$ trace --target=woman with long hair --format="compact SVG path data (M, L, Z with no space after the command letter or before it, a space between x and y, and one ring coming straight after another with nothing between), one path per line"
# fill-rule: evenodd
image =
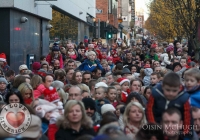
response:
M71 83L72 85L81 84L82 82L82 75L81 71L75 71L73 74Z
M147 123L146 120L145 113L143 109L143 106L138 102L133 102L135 101L131 102L127 105L124 113L123 120L125 126L124 131L126 135L132 139L134 139L136 135L140 128Z
M69 139L70 140L74 140L83 135L88 134L94 136L95 136L95 133L92 125L93 123L90 117L87 116L83 103L81 101L71 100L67 102L67 103L65 106L64 113L63 117L58 120L57 123L59 129L58 130L55 135L55 139L58 140L65 140Z
M20 92L22 96L25 103L26 104L30 105L34 100L33 89L31 85L25 82L21 84L20 84L18 88L18 89Z
M25 104L24 103L24 101L22 96L18 89L12 88L14 89L9 90L9 91L6 95L5 100L6 104L15 103Z

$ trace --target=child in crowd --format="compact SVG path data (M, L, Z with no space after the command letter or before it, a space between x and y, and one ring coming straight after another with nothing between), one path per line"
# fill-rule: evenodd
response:
M97 110L100 114L101 112L101 106L105 104L110 103L109 101L105 99L107 92L107 88L108 88L107 84L106 84L103 82L98 82L95 86L95 98L97 106Z
M160 77L161 77L160 73L154 72L153 72L150 77L151 86L155 86L156 84L160 82Z
M113 57L109 56L110 57L107 57L108 66L109 64L111 71L113 69L114 65L113 61Z
M200 108L200 88L199 84L200 80L200 73L199 69L195 68L192 68L190 69L186 71L185 71L184 75L184 79L185 87L186 91L190 94L190 102L191 106L192 106Z
M180 63L183 69L183 67L189 68L189 66L187 64L187 58L185 57L181 57L180 62Z
M152 88L152 93L149 98L147 105L146 112L146 116L149 123L160 123L162 114L163 113L165 109L174 107L178 109L182 112L183 124L185 126L189 126L191 125L191 121L190 106L188 99L189 99L189 94L186 92L185 92L183 87L182 87L179 75L173 72L169 72L171 73L166 74L163 80L163 82L162 84L158 84L156 87ZM183 129L183 134L189 134L190 128L186 127L184 128ZM172 80L173 78L173 82Z
M127 98L130 93L130 88L129 90L130 84L130 80L129 80L125 78L118 78L117 81L121 86L121 91L122 89L121 96L121 102L126 103L127 102Z
M152 68L146 68L144 69L145 77L143 78L143 82L145 86L149 86L151 83L150 81L151 77L150 77L153 72Z
M88 60L87 58L79 67L79 70L82 71L88 71L92 72L96 67L100 68L102 71L103 69L100 63L96 58L96 53L93 51L89 51L88 53L87 51L87 56Z
M111 87L108 87L107 91L107 95L106 95L108 100L109 100L112 105L116 108L116 107L118 103L116 99L117 95L117 91L115 87L113 86L109 86Z

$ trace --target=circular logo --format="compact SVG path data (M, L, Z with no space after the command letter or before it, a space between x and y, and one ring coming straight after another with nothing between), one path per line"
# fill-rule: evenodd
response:
M18 134L22 133L27 130L31 122L31 116L29 111L24 105L17 103L12 103L3 107L0 114L0 123L2 128L9 133L14 134Z

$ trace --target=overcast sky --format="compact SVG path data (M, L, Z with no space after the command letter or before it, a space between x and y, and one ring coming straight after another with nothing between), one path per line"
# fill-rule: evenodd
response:
M148 17L148 7L147 6L150 2L150 0L135 0L136 7L135 5L136 9L136 11L137 11L141 9L145 10L144 11L144 15L145 21Z

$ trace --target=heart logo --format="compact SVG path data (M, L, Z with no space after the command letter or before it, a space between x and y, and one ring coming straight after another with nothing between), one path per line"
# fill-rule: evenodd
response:
M15 128L17 128L24 122L25 118L25 114L22 112L17 112L16 114L13 112L9 112L8 114L7 112L6 118L9 124Z

